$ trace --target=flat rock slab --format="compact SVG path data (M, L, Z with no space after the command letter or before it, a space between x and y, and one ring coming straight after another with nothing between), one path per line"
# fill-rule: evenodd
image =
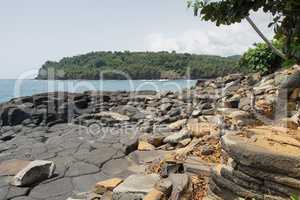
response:
M163 140L165 144L166 143L175 144L180 143L178 142L189 137L190 135L189 131L185 129L183 129L179 132L171 134L173 135L168 136Z
M151 174L149 175L132 175L130 176L122 183L117 187L113 190L113 200L138 200L143 199L145 195L151 191L159 180L160 179L159 175L155 174Z
M14 160L9 160L1 162L0 165L0 176L11 176L15 175L24 168L31 162L29 161L24 160L20 160L12 159Z
M1 187L0 190L0 199L6 200L7 199L11 199L17 197L26 195L28 193L29 189L28 187L24 187L20 188L20 187L7 186L5 187Z
M292 137L290 133L288 134L280 129L272 127L260 127L248 130L239 134L228 134L222 137L221 142L223 147L226 151L233 159L238 161L242 164L248 166L271 172L276 172L280 173L285 174L292 177L300 177L300 142Z
M72 186L71 178L64 178L55 181L43 184L41 184L36 187L30 192L29 196L33 198L40 199L48 199L53 198L62 199L65 197L70 196L73 190L73 184Z
M72 164L66 174L66 176L73 177L79 176L82 175L95 173L99 171L99 168L94 165L83 162L77 162L73 164Z

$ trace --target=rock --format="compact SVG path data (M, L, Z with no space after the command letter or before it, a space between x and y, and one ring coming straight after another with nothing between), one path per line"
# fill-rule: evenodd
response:
M85 192L81 193L75 194L68 198L67 200L94 200L103 198L102 196L91 192Z
M70 177L74 177L87 174L95 173L99 171L99 168L94 165L83 162L74 162L76 163L72 163L69 168L65 175L65 176Z
M226 83L233 82L231 81L239 80L243 78L243 75L241 74L232 74L225 76L223 81Z
M181 148L186 146L193 140L191 138L187 138L183 140L182 140L178 143L178 147Z
M0 176L13 176L15 175L24 168L31 162L29 161L22 160L18 160L14 159L16 160L9 160L1 162L0 167Z
M137 150L139 140L137 139L139 138L134 136L130 135L132 136L125 134L123 135L121 135L120 141L123 146L123 151L125 155L129 154L134 151Z
M300 88L300 71L298 70L297 70L287 77L286 80L285 80L281 83L280 88L284 89L299 88Z
M38 183L39 182L49 178L53 175L55 168L55 164L51 161L47 161L37 160L31 162L24 168L15 175L12 179L11 184L15 186L26 186Z
M190 156L185 160L183 164L184 170L185 173L198 176L204 176L208 177L210 176L210 172L213 165L210 164L204 161L199 159L198 157Z
M143 141L139 141L138 150L141 151L150 151L156 149L154 148L156 147L151 144L147 142Z
M6 200L11 199L16 200L14 199L21 196L25 196L30 190L30 188L26 187L1 187L0 190L0 199ZM29 199L27 200L32 200L33 199ZM24 199L26 200L28 199Z
M280 120L279 125L280 126L288 128L295 130L299 129L298 128L298 123L296 122L291 118L284 118Z
M152 151L134 151L134 152L130 154L130 158L131 156L137 164L141 164L141 165L153 162L160 160L162 160L164 156L165 152L158 150L154 150Z
M174 109L174 107L166 114L170 116L170 117L174 117L177 116L181 114L181 108L175 107Z
M204 155L210 155L214 153L215 151L215 147L211 145L208 144L204 144L206 145L202 146L201 154Z
M292 93L289 97L289 99L294 100L292 101L297 101L295 100L299 99L300 88L295 88L292 92Z
M179 199L176 197L180 197L185 190L188 186L189 182L189 178L188 175L184 174L170 174L169 177L170 181L172 182L173 188L170 199Z
M159 180L159 175L155 174L152 174L148 175L132 175L125 179L124 182L117 186L113 191L113 200L138 200L142 199L153 189L155 185Z
M56 198L60 200L67 199L71 194L73 190L73 187L71 178L62 178L53 181L37 185L37 186L32 189L29 195L31 197L34 199L51 199L56 197ZM55 193L55 197L54 195Z
M247 120L248 118L248 121L251 117L249 113L245 111L239 110L235 110L231 112L228 116L230 118L237 121L240 120Z
M161 179L157 184L156 182L155 189L158 189L156 190L160 191L167 197L169 197L170 193L171 195L172 187L173 185L171 181L167 179Z
M23 110L19 108L12 108L14 109L10 109L8 113L8 118L10 121L10 125L13 126L20 124L26 119L30 118L31 115L27 112L26 112Z
M30 118L30 113L26 112L23 110L17 107L8 107L3 109L2 114L0 111L0 118L2 122L2 126L8 126L6 125L13 126L18 125L22 123L25 120Z
M223 189L223 188L228 190L241 197L254 198L258 200L263 200L263 194L247 189L246 189L231 181L221 176L221 166L216 166L218 167L213 168L212 173L212 179L217 185L218 186Z
M260 181L253 178L249 177L245 177L248 175L244 175L243 178L237 177L235 173L234 175L234 170L231 168L227 166L223 166L222 164L220 171L221 176L233 182L238 185L247 189L250 189L255 191L259 191L261 186L262 185L256 184ZM262 182L259 183L262 184ZM254 179L255 181L252 180ZM250 178L251 180L250 182Z
M115 120L120 121L129 121L130 119L128 116L119 114L120 113L110 112L102 112L98 114L95 115L98 117L109 117Z
M214 125L207 122L198 122L194 120L193 120L188 123L187 128L191 133L192 136L197 137L202 137L206 135L212 134L216 132L216 127Z
M154 189L153 189L142 199L145 200L162 200L163 198L163 193L161 191Z
M147 135L147 142L151 144L156 147L158 147L162 145L163 145L163 141L165 137L165 136L159 134L156 134L152 135Z
M178 132L166 137L164 140L164 143L176 144L180 142L180 141L189 137L190 135L188 130L184 129L183 129L179 132Z
M229 93L232 92L237 91L240 87L240 80L237 80L230 82L226 84L222 91L223 91L223 93L224 95Z
M181 163L180 163L165 161L161 167L161 174L160 172L161 177L165 178L169 176L169 174L182 172L182 168L183 168Z
M194 117L199 117L197 116L201 115L201 110L194 110L192 113L193 118Z
M240 99L228 99L230 100L225 100L223 103L223 107L228 108L239 108Z
M272 182L276 182L276 183L294 188L300 189L300 180L295 178L290 177L277 173L269 173L268 171L264 171L249 167L239 164L237 167L238 170L252 177L254 177L258 179L268 180ZM252 181L253 183L253 180Z
M113 191L113 189L117 187L117 186L123 182L123 180L118 178L114 178L110 179L96 183L94 192L98 194L103 194L107 191Z
M300 157L297 155L300 155L300 142L295 139L291 138L284 130L280 131L280 128L270 127L258 127L253 129L248 129L244 134L240 133L239 135L229 134L223 136L221 140L222 146L230 156L235 160L244 165L249 166L253 166L259 169L266 170L270 172L286 174L292 177L300 177Z
M179 130L180 129L186 124L187 120L185 119L181 119L183 120L179 120L173 123L171 123L168 127L172 130Z
M169 110L171 110L169 109L173 106L172 105L171 103L164 103L160 106L160 110L164 113L165 113Z
M121 113L119 114L125 115L131 117L139 113L140 112L139 109L133 106L128 105L124 105L126 106L123 106L117 109L116 112Z

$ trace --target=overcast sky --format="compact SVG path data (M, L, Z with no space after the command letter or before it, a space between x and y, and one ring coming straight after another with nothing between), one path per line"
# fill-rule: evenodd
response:
M231 26L217 27L212 23L204 22L193 16L192 11L187 9L185 0L58 0L0 0L0 78L16 78L26 71L37 70L47 60L58 60L66 56L71 56L86 53L90 51L124 50L137 51L162 51L162 50L203 54L212 54L226 56L240 54L254 43L262 41L260 39L247 23L236 24ZM268 37L272 37L272 30L266 28L271 18L262 12L251 16Z

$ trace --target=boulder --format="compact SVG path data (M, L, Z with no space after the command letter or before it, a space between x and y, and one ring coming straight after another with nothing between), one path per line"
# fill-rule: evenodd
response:
M131 119L128 116L113 112L102 112L95 115L98 117L109 117L115 120L120 121L128 121Z
M153 189L142 199L145 200L161 200L163 199L163 195L164 195L161 191L154 189Z
M185 119L181 119L183 120L179 120L175 122L170 124L169 127L171 130L179 130L180 129L186 124L187 120Z
M123 180L119 178L114 178L110 179L96 183L95 187L94 192L98 194L103 194L107 191L111 191L115 188L120 184L124 181Z
M166 197L170 197L169 196L171 193L173 184L172 183L169 179L162 179L155 185L155 189L157 189L157 190L162 192Z
M244 165L249 166L255 167L259 169L266 170L271 172L285 174L292 177L300 177L300 142L284 132L284 130L280 131L280 128L275 129L274 127L258 127L253 129L249 129L246 131L236 135L234 134L228 134L223 136L221 140L222 146L229 155L231 157L235 160Z
M192 117L197 117L201 115L201 110L193 110L192 115L191 113Z
M11 183L12 185L17 186L28 186L34 184L35 184L51 177L52 177L55 169L55 165L52 161L48 161L36 160L31 162L28 165L20 171L12 178Z
M165 136L159 134L155 134L153 135L148 135L147 138L147 142L151 144L156 147L158 147L162 145L163 145L163 141L165 137Z
M236 171L237 172L244 174L248 174L245 176L251 176L251 182L253 182L253 179L258 180L268 180L266 181L277 183L283 186L291 187L296 189L300 189L300 180L295 178L290 177L277 173L271 173L267 171L264 171L260 170L250 167L239 164Z
M164 113L165 113L169 110L171 109L172 105L171 103L163 103L162 105L161 103L160 110Z
M170 199L179 199L176 197L180 197L186 189L188 187L189 181L189 176L185 174L170 174L169 177L169 179L172 183L173 187Z
M183 129L179 132L171 134L173 135L168 136L164 139L164 143L176 144L180 142L180 141L189 137L190 137L190 134L188 130L184 129Z
M132 175L125 179L124 182L117 186L113 191L113 200L138 200L142 199L150 192L151 192L155 185L159 180L159 175L155 174L150 174L148 175Z
M30 118L31 117L30 113L26 112L23 110L17 107L7 107L2 109L2 113L0 112L1 115L0 118L2 122L2 126L8 126L6 125L13 126L18 125L22 123L25 120Z
M300 88L300 71L298 70L295 71L290 75L281 83L280 88L285 89L289 89Z
M184 162L183 164L184 170L185 173L193 175L197 175L209 177L211 171L212 165L202 160L197 157L193 156L189 156Z
M156 149L154 148L156 147L151 144L145 141L139 141L138 148L139 151L150 151Z
M263 194L249 189L247 189L239 185L232 181L227 179L222 176L221 177L221 172L222 166L220 165L214 168L213 169L211 175L212 180L219 188L223 190L223 188L226 190L228 190L232 192L238 196L242 197L253 198L258 200L262 200L264 199Z
M243 75L241 74L230 74L226 76L225 76L223 80L225 83L228 83L233 81L242 79L243 77Z
M208 122L197 122L196 120L192 120L187 124L187 128L190 132L192 136L197 137L202 137L206 135L212 134L216 132L218 132L217 131L216 127L212 124Z
M193 140L191 138L187 138L182 140L178 143L178 147L181 148L186 146Z

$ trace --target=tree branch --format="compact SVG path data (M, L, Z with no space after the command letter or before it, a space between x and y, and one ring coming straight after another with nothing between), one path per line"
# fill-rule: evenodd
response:
M252 27L258 34L266 43L273 52L282 58L282 59L287 60L287 56L275 47L273 45L264 35L255 24L249 16L247 16L246 19L248 22Z

